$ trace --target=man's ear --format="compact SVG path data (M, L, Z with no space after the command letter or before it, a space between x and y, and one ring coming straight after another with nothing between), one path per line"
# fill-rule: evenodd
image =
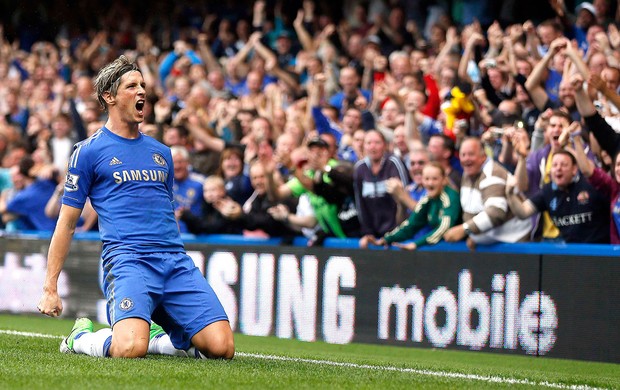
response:
M111 91L106 91L101 95L108 106L113 105L115 101L115 97L109 92Z

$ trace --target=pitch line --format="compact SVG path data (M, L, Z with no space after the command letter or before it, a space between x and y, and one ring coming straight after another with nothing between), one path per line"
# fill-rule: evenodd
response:
M486 376L471 374L467 374L444 371L437 371L421 369L393 367L394 366L381 366L351 363L312 359L299 358L283 356L240 352L236 352L234 356L276 361L313 364L356 369L382 371L386 371L408 373L419 375L455 379L460 379L502 384L536 386L556 389L577 390L603 390L605 389L586 385L568 385L546 381L538 382L526 379L509 378L497 376ZM4 334L25 337L56 339L62 339L65 337L46 334L0 329L0 334Z

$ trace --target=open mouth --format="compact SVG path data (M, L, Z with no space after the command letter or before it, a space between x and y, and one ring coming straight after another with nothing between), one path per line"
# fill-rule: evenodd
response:
M138 112L141 114L143 113L143 110L145 105L145 101L143 100L139 100L136 104L136 106L135 106Z

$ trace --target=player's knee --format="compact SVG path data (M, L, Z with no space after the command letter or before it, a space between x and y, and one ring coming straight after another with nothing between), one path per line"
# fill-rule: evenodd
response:
M215 333L211 333L207 339L197 340L198 342L196 346L202 354L211 359L232 359L235 354L235 341L232 332L219 332Z
M202 349L201 348L201 352L210 358L217 359L233 359L235 351L234 340L232 332L230 334L222 333L216 335L211 338L206 348Z
M146 356L148 349L148 338L145 343L143 340L137 340L133 338L127 338L115 343L113 339L112 345L110 347L110 356L120 358L142 358Z

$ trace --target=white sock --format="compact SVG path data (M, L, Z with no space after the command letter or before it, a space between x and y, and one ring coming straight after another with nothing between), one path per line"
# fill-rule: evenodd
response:
M186 353L188 357L193 357L197 359L207 359L207 357L195 347L193 346L188 349Z
M106 342L112 335L112 328L105 328L95 332L86 332L74 340L73 346L73 350L77 353L98 357L105 357L106 355L105 346ZM109 349L109 341L108 345L107 349Z
M183 357L188 357L187 352L182 350L176 349L171 342L170 338L168 334L163 334L154 338L149 341L148 352L150 354L156 354L176 356Z

